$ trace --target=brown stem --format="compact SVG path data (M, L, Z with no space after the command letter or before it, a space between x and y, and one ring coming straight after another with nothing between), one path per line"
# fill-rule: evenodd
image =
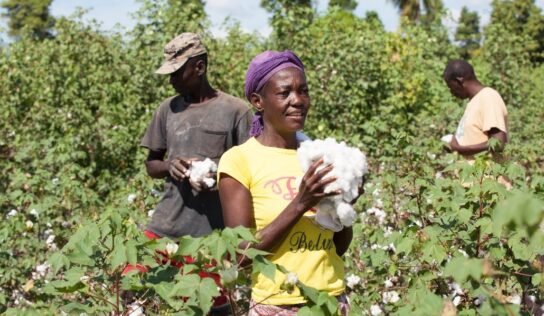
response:
M237 265L240 266L241 266L244 261L246 257L246 253L249 248L252 245L250 244L252 243L248 242L245 247L241 257L238 261L237 259Z
M532 277L532 275L523 273L521 272L516 271L512 272L513 274L527 277Z
M114 304L107 299L103 297L97 295L91 294L87 292L86 295L87 295L95 299L97 299L103 301L108 304L110 304L114 309L118 308Z
M120 299L119 282L120 280L119 275L121 274L117 273L116 274L115 290L116 292L116 315L120 315Z
M231 291L227 291L228 296L230 304L231 311L233 316L237 316L238 315L236 311L237 311L237 307L235 301L233 299Z

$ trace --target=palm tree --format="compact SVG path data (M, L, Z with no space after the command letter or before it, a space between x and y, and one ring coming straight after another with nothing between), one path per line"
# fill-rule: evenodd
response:
M411 21L420 21L423 11L430 21L431 20L434 19L443 7L441 0L387 0L397 7L402 17L406 17Z

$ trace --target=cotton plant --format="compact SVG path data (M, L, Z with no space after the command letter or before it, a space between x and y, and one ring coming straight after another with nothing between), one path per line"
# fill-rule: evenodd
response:
M359 194L359 187L362 185L363 177L368 171L366 157L359 149L347 146L344 141L339 143L333 138L327 138L324 140L308 140L301 143L297 152L298 159L305 173L314 162L322 158L324 163L320 168L332 163L333 169L327 176L332 177L336 177L336 180L325 187L324 192L328 193L340 190L341 194L325 198L316 206L317 210L315 219L318 224L327 229L337 232L348 226L352 226L357 216L350 202L356 198Z
M208 177L209 173L217 171L217 164L209 158L204 159L206 160L200 161L193 161L188 171L188 175L191 181L196 182L202 182L209 188L213 187L215 183L215 179L212 177Z

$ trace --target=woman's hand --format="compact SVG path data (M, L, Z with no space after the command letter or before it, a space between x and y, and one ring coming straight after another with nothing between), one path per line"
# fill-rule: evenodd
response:
M333 191L334 192L324 193L325 186L335 181L336 177L324 177L334 168L330 164L316 172L317 168L323 164L323 159L320 159L311 165L303 177L299 188L298 193L293 202L295 203L297 211L303 213L319 203L322 198L337 195L341 193L341 190Z

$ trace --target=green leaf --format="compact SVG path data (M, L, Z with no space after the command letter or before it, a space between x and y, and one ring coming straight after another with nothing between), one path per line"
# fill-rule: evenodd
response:
M136 249L137 242L134 240L128 240L125 245L126 249L126 255L128 263L131 264L135 265L137 262L137 247Z
M297 316L313 316L312 311L309 306L304 306L297 312Z
M536 273L531 277L531 281L532 285L537 286L541 286L542 280L543 280L542 275L542 273Z
M70 260L61 252L57 252L53 254L52 254L50 258L49 257L48 262L51 266L52 271L55 275L61 268L65 267L69 268L70 264Z
M115 269L120 266L127 264L127 250L123 242L123 238L119 236L116 236L115 247L112 252L111 255L111 265L112 269Z
M422 252L423 250L423 254L422 259L429 263L435 262L439 264L444 260L446 256L446 252L444 248L440 245L432 242L427 242L423 247Z
M200 282L200 277L196 274L187 274L189 275L184 275L180 276L175 286L175 290L174 291L179 294L178 295L182 296L187 297L191 296L195 294L199 286Z
M276 270L276 265L271 262L263 257L262 256L258 256L253 259L253 266L252 274L261 273L268 278L274 282Z
M396 245L395 246L397 253L401 253L403 252L407 255L409 255L412 251L412 247L415 241L414 238L406 237L404 238L402 238L400 242Z
M200 238L192 238L187 236L183 236L179 241L179 246L178 250L176 254L178 254L186 256L193 256L197 253L201 246L201 243L202 239Z
M317 316L326 316L325 311L324 313L323 307L322 307L318 305L313 305L315 306L311 306L310 310L311 310L312 315Z
M472 212L471 210L465 208L461 208L458 213L457 219L458 219L460 223L465 224L469 223L473 213Z
M470 277L477 281L480 281L483 271L483 260L479 259L460 257L455 257L447 264L444 270L444 275L453 277L458 283L464 283Z
M251 232L249 228L241 226L237 226L239 227L234 228L235 232L243 239L246 241L255 242L257 241L253 234Z
M203 313L207 313L210 309L213 303L212 298L219 295L218 287L214 280L210 278L202 278L199 287L197 294L199 299L199 307L202 309Z

